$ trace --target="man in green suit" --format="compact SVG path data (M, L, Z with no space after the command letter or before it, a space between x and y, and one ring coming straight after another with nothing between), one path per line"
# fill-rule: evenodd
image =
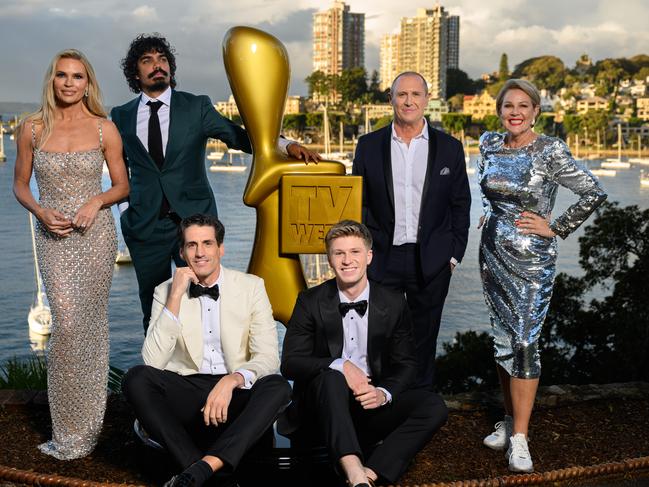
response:
M252 149L246 131L218 113L207 96L199 96L175 90L176 63L173 49L165 38L155 34L138 36L131 44L128 52L121 65L131 91L140 94L137 98L111 111L111 118L118 128L123 140L126 164L129 170L131 189L128 202L120 204L122 233L131 255L137 276L145 333L149 323L154 288L171 277L171 259L178 266L185 266L179 254L178 224L182 218L198 213L217 215L216 203L207 176L205 165L205 151L208 138L221 139L228 147L251 153ZM283 152L306 162L319 160L319 156L292 142L280 138L279 147Z

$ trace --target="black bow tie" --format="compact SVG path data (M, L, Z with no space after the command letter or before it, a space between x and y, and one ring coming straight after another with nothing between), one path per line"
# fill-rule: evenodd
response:
M192 282L189 288L189 292L190 298L196 298L201 296L206 295L210 297L216 301L219 297L219 288L217 283L211 287L204 287L200 285L195 284Z
M363 317L367 310L368 304L368 300L363 300L356 302L343 302L339 303L339 311L344 318L348 312L353 309L359 314L359 316Z

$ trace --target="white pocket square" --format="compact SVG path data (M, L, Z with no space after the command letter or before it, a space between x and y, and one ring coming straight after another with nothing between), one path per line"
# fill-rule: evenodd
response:
M445 176L450 174L450 169L448 167L444 167L440 172L441 177L442 176Z

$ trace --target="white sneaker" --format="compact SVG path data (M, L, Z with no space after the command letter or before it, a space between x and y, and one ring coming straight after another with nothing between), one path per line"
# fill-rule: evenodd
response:
M509 461L509 470L513 472L523 472L528 473L533 472L533 465L526 438L524 434L518 433L510 438L510 444L506 456Z
M512 434L513 426L513 418L506 414L502 422L501 420L495 424L495 431L483 439L483 444L488 447L495 450L502 450L508 447L509 443L509 439Z

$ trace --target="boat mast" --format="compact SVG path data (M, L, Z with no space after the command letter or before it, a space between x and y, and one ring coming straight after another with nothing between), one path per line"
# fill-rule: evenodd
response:
M32 248L33 255L34 261L34 270L37 287L37 302L38 306L43 306L42 285L42 279L40 274L38 262L38 258L35 243L35 234L34 230L33 217L31 212L29 212L29 218L31 234Z

